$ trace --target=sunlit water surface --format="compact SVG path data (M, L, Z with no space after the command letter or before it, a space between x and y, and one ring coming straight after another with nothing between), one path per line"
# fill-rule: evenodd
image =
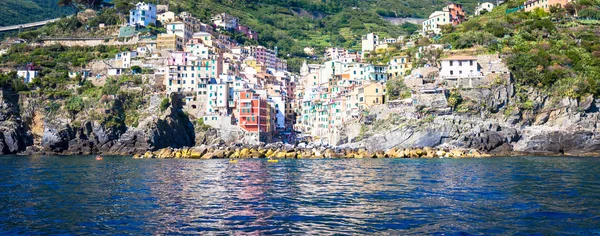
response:
M600 234L600 158L559 158L539 157L472 159L411 159L283 160L278 163L269 163L265 160L241 160L236 164L231 164L226 160L135 160L128 157L105 157L103 161L96 161L92 156L42 157L2 156L0 160L0 234L7 234L156 234L298 234L321 235L330 234L479 234Z

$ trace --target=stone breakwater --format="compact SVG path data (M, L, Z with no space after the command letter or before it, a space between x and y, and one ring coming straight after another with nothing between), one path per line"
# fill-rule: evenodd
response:
M458 149L437 149L425 147L423 148L415 148L399 149L393 148L386 151L377 151L375 152L364 149L360 149L320 147L301 147L285 145L278 147L266 145L267 146L235 147L223 147L203 146L177 149L173 148L165 148L152 152L149 151L142 154L137 154L132 157L137 159L146 158L175 159L237 159L260 158L285 159L312 158L412 158L469 158L490 157L491 155L474 150Z

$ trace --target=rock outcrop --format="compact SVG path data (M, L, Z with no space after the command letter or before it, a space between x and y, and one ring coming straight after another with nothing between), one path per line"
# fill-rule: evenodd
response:
M20 116L19 105L19 94L9 89L0 89L0 154L14 154L25 150L27 146L34 144L31 135L24 125Z

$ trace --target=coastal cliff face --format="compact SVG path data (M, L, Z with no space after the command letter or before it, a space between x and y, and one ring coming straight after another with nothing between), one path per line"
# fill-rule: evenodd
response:
M30 125L21 128L17 121L2 124L9 131L3 132L14 135L2 142L12 144L3 153L8 154L21 152L25 154L88 154L98 153L113 154L132 154L169 147L178 148L195 145L195 133L194 126L187 115L182 110L181 99L174 95L170 100L168 108L161 112L157 105L161 97L149 96L145 97L149 102L137 110L140 117L137 125L127 125L124 119L115 119L115 110L121 109L118 102L101 109L94 105L87 110L91 111L99 109L107 115L98 118L97 113L87 112L81 112L74 116L59 112L53 112L48 109L48 104L42 98L22 96L19 104L15 101L7 103L16 110L21 106L20 112L25 122ZM27 136L13 134L32 134Z
M558 155L597 155L600 151L600 137L597 132L600 125L600 102L591 96L579 99L562 98L557 99L534 89L521 89L516 92L513 84L507 84L484 88L461 90L462 103L449 115L426 115L418 119L405 114L416 112L415 107L399 108L389 108L385 105L369 111L375 118L374 123L355 122L341 127L339 148L362 149L373 151L399 150L408 148L469 149L497 155L529 154ZM0 107L0 154L88 154L99 153L125 155L137 154L169 148L179 148L208 145L221 147L236 144L244 144L243 134L231 127L211 127L195 125L182 110L182 98L175 95L170 97L168 107L161 111L159 105L163 97L156 94L143 96L144 103L134 110L139 117L135 124L130 124L123 119L117 119L125 102L113 97L112 102L96 103L74 115L51 109L47 98L19 94L4 89ZM430 110L425 114L439 114L435 110ZM93 113L98 110L101 114ZM526 106L523 101L528 101Z
M600 136L598 132L600 125L600 114L598 110L600 101L590 96L578 100L569 98L557 99L533 89L523 89L516 93L512 84L492 87L460 91L462 97L469 109L465 112L454 111L452 115L438 116L431 116L418 120L408 118L392 113L390 109L385 108L372 115L379 119L372 124L356 123L342 129L343 137L340 143L342 147L353 148L365 148L371 150L387 150L393 148L429 147L474 149L497 155L528 154L553 155L565 154L570 155L598 155L600 151ZM526 106L522 101L528 101Z
M25 150L26 147L32 144L32 138L22 121L20 115L18 103L18 94L8 90L0 90L0 154L7 154L16 153Z

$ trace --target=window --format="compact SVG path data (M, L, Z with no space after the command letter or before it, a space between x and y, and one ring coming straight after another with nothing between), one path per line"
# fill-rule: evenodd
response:
M453 61L449 61L451 67L452 65L453 67Z
M462 71L459 71L459 74L462 74Z
M459 61L459 66L462 66L462 61Z
M375 91L376 91L377 94L378 92L378 88L377 87Z
M453 75L453 70L450 70L450 75Z
M471 59L470 64L470 66L473 66L473 61Z

